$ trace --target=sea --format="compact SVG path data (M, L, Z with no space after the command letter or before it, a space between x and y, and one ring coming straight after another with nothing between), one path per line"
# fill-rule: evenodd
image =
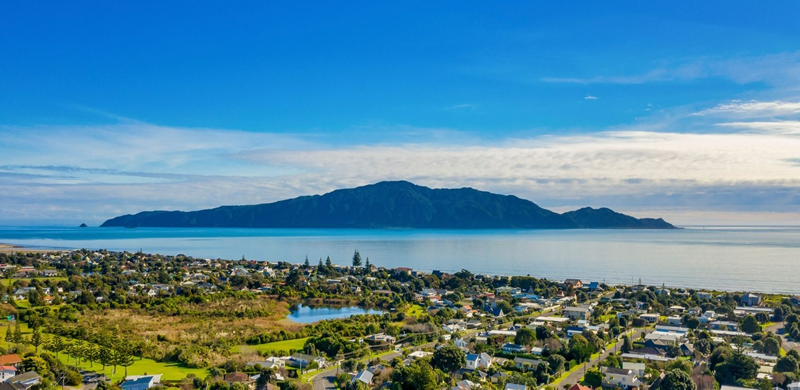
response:
M465 269L477 274L504 275L527 275L557 280L571 278L615 284L644 284L732 291L753 291L769 293L800 294L800 227L694 226L675 230L435 230L401 229L285 229L193 228L0 227L0 242L32 248L74 249L79 248L155 253L170 255L182 254L202 258L243 259L276 262L302 263L307 256L312 265L329 257L336 264L349 264L355 249L372 264L389 268L408 267L418 270L453 272Z

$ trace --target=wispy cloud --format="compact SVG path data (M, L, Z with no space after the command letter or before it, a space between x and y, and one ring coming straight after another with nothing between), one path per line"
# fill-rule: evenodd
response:
M775 134L792 135L800 135L800 121L775 121L757 122L730 122L717 124L717 126L735 128L745 129L759 132L763 132Z
M591 95L587 95L583 98L586 100L598 100L598 97Z
M702 110L694 114L697 116L732 116L746 118L781 117L800 114L800 102L770 101L759 101L753 100L751 101L733 101L729 103L720 104L712 108Z
M463 103L461 104L457 104L450 106L444 108L444 109L449 111L462 110L473 110L478 108L480 104L468 103Z
M661 82L688 81L697 79L716 78L724 78L739 84L745 84L757 82L763 82L773 85L797 85L800 81L800 52L790 52L756 56L725 58L709 57L675 60L666 60L651 69L639 73L608 75L594 75L586 77L566 76L549 76L540 78L540 81L551 83L589 84L639 84Z

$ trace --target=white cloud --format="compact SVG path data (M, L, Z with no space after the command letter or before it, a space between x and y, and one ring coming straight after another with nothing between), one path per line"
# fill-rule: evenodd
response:
M800 121L755 121L751 122L730 122L717 124L717 126L735 128L740 128L760 132L787 135L800 135Z
M583 98L586 100L598 100L598 97L592 95L588 95L588 94Z
M693 114L699 116L730 116L746 118L779 117L800 114L800 102L768 101L757 101L753 100L745 102L739 101L734 101L724 104L720 104L712 108L703 110Z
M622 210L648 210L647 215L658 215L658 209L701 207L705 209L774 211L784 208L800 211L796 201L800 188L800 139L790 130L797 122L744 122L722 124L728 128L746 128L746 132L699 134L627 130L567 136L542 136L490 142L479 140L462 144L406 143L399 145L362 145L338 147L306 143L289 136L251 132L159 127L146 124L126 124L98 127L0 128L0 178L4 185L0 198L0 221L98 221L115 215L149 209L195 209L227 204L247 204L267 202L300 195L320 193L385 180L407 180L434 187L472 187L526 197L547 207L561 205L624 206ZM753 131L759 126L773 128Z

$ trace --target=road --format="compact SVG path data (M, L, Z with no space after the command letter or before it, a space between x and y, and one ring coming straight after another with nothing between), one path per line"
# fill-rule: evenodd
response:
M577 366L580 367L572 373L567 377L560 382L558 387L563 388L565 384L571 386L574 384L579 382L582 378L584 374L584 367ZM607 357L611 354L614 353L614 349L609 349L597 357L584 364L585 370L588 370L596 365ZM631 341L635 340L642 336L642 333L646 330L638 329L634 331L631 337Z
M784 333L784 323L780 322L766 328L765 330L773 333L780 336L782 339L782 345L785 350L794 349L800 352L800 343L789 341Z
M336 389L334 382L335 377L337 373L337 368L333 366L333 368L319 373L310 379L314 390L332 390ZM396 357L402 357L402 353L398 350L393 352L379 357L380 360L384 362L389 362ZM432 347L436 343L429 343L424 345L419 346L411 349L417 349L427 347ZM367 359L361 359L365 361Z

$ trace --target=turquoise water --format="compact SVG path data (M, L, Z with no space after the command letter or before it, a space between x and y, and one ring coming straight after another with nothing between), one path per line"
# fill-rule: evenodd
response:
M498 275L526 274L560 280L572 278L613 283L633 283L641 279L643 283L679 287L697 287L736 291L782 292L800 294L800 227L714 227L667 230L437 230L385 229L381 230L313 229L137 228L28 228L0 227L0 242L42 248L81 248L138 251L168 254L183 254L205 258L250 259L301 263L307 255L313 264L329 255L336 264L348 264L356 248L376 266L395 267L403 266L428 271L436 269L450 272L467 269L473 272Z
M292 321L300 323L311 323L323 320L346 318L354 315L373 314L383 314L381 310L367 309L354 306L344 307L311 307L300 304L290 308L291 311L287 318Z

